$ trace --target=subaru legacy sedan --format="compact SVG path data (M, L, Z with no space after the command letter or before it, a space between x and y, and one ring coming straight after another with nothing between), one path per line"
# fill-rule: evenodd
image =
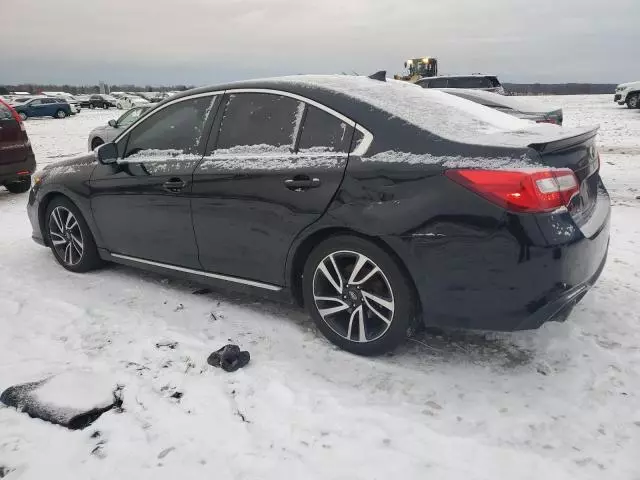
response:
M204 282L245 285L258 291L287 293L304 305L321 332L333 343L355 354L374 355L389 351L402 342L420 321L429 326L507 331L536 328L550 320L564 320L597 279L604 266L609 242L610 200L599 174L599 155L595 147L596 129L573 129L523 120L442 92L392 80L339 76L298 76L234 83L188 91L166 100L94 152L46 167L36 178L27 204L34 240L49 247L62 268L83 273L110 261Z

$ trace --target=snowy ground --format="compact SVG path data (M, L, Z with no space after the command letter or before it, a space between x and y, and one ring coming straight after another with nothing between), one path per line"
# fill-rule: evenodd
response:
M423 337L409 343L393 356L367 360L336 350L315 332L303 312L289 306L221 292L193 296L196 286L116 265L91 274L75 275L57 266L48 250L33 244L25 211L26 195L14 196L0 190L0 388L71 369L87 369L115 376L124 387L124 412L108 412L91 427L74 433L0 407L0 477L3 466L13 470L8 479L165 479L186 478L253 479L518 479L640 479L640 256L636 253L640 240L640 118L640 112L616 106L610 96L538 98L541 102L564 107L567 125L601 123L602 173L614 203L611 246L608 264L599 282L564 324L549 324L538 331L485 337L469 334L446 338ZM41 165L85 150L88 131L118 113L85 111L67 120L28 120L27 127ZM230 375L207 366L207 355L230 340L251 351L251 365ZM157 341L178 341L176 349L156 348Z

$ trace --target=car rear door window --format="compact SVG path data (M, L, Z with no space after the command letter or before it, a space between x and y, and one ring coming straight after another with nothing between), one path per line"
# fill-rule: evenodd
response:
M129 136L126 149L125 158L143 157L147 160L154 157L165 160L169 158L178 159L191 159L200 155L204 129L207 118L214 100L214 96L188 99L166 107L156 113L134 128Z
M42 105L42 100L40 99L35 99L28 104L31 106L37 106Z
M300 153L313 152L349 153L353 134L353 128L345 122L330 114L314 106L308 105L302 130L298 149Z
M295 99L281 95L261 93L239 93L230 95L221 123L217 146L217 152L224 151L236 154L265 154L275 152L292 153L295 144L297 129L301 119L303 110L303 104Z

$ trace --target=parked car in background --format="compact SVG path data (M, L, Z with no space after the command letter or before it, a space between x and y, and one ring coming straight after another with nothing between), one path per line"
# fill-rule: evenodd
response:
M587 293L604 268L609 240L610 200L599 174L599 157L595 142L597 128L574 129L525 121L442 92L394 81L380 81L358 76L299 76L242 82L190 90L162 103L95 152L47 166L34 182L27 206L35 241L50 247L56 262L72 272L84 272L110 261L213 283L240 284L261 291L288 293L305 306L321 332L338 346L361 355L381 354L399 345L421 320L429 326L504 331L536 328L548 321L566 319L575 304Z
M98 94L94 94L87 97L83 97L80 101L80 106L84 108L88 108L92 109L99 108L107 109L116 106L116 99L112 97L107 95Z
M71 96L66 96L62 97L57 97L65 101L71 106L71 113L74 115L78 113L80 113L81 109L80 103L75 97Z
M550 108L539 105L532 99L519 97L507 96L481 90L465 89L454 89L447 88L439 90L448 93L515 116L522 119L534 121L538 123L550 123L560 125L563 123L563 112L562 108Z
M31 176L36 167L35 157L26 131L21 116L6 102L0 99L0 182L10 193L23 193L29 190L31 183Z
M424 88L455 88L478 89L500 94L504 94L505 90L496 76L490 75L466 75L462 76L441 76L421 79L415 83Z
M90 132L88 142L89 150L93 150L102 144L111 142L126 128L147 112L158 104L153 103L147 103L147 104L130 109L116 120L109 120L108 125L97 127Z
M62 119L72 115L71 105L65 100L49 97L32 97L27 100L19 99L14 100L13 106L23 120L32 117L52 117Z
M137 106L147 105L150 102L144 98L137 96L131 95L122 96L116 100L116 107L119 109L123 109L127 110Z
M640 108L640 81L637 81L618 85L615 91L614 101L620 105L626 104L629 109L636 109Z

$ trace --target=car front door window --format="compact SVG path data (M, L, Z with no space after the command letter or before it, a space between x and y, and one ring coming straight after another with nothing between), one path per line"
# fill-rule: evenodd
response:
M120 128L128 126L135 122L141 115L143 109L137 108L139 109L133 109L127 112L120 117L117 121L117 127Z

